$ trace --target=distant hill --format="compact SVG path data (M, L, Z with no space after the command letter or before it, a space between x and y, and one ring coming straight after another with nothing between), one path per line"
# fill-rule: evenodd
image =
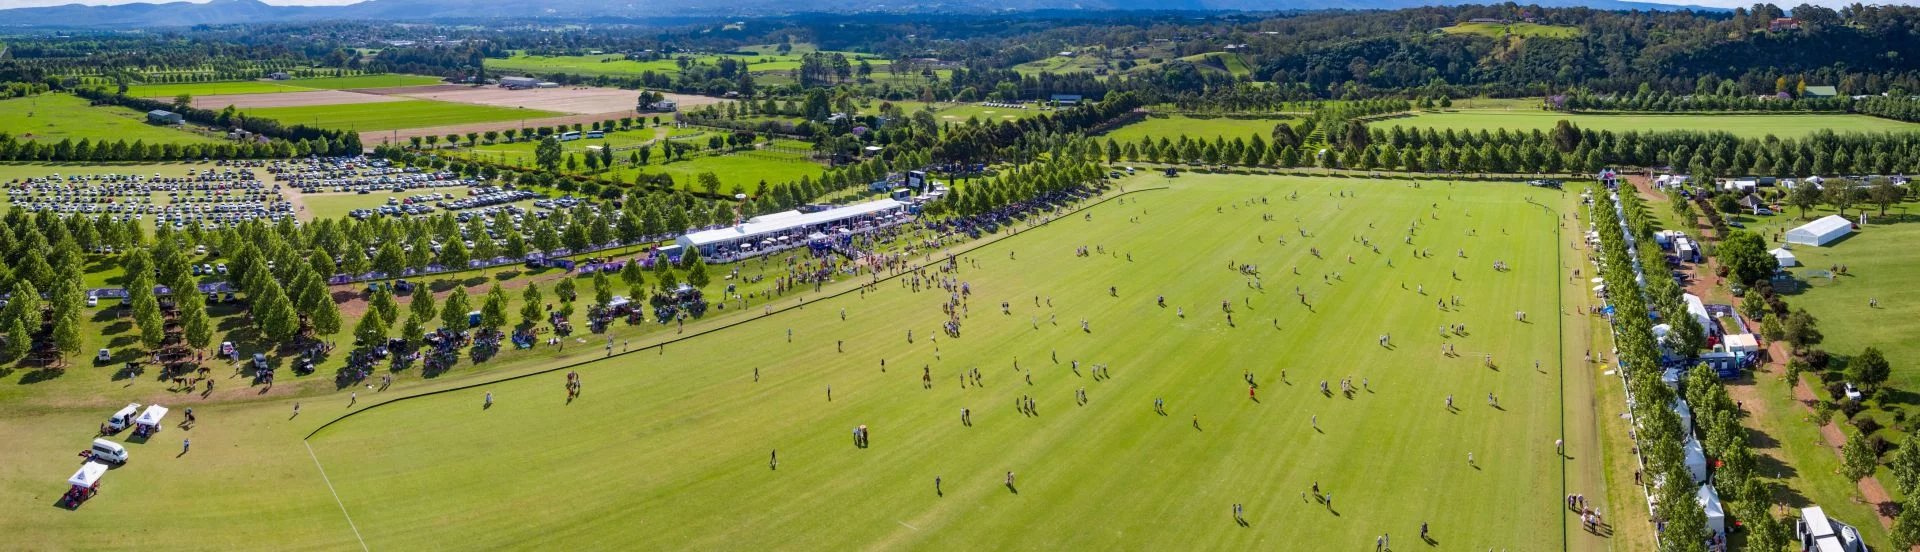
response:
M875 2L860 0L743 0L709 3L686 3L655 0L544 0L540 2L497 0L370 0L343 6L272 6L256 0L215 0L201 4L182 2L90 6L78 4L0 10L0 26L69 27L169 27L193 25L328 20L424 21L507 18L600 19L661 19L665 18L773 16L812 12L974 13L1039 10L1131 10L1261 11L1339 9L1396 9L1429 5L1476 3L1411 0L903 0ZM1690 7L1615 0L1550 0L1535 3L1547 7L1581 7L1617 10L1676 10Z

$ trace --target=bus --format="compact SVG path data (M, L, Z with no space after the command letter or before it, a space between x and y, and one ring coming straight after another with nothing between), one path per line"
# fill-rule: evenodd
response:
M577 131L569 131L559 135L559 141L569 141L581 139L581 132Z

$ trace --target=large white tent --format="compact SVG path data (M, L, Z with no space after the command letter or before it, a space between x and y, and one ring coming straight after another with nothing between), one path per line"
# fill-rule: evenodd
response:
M1696 500L1703 509L1706 518L1708 530L1717 535L1726 535L1724 508L1716 489L1713 485L1704 485L1697 491Z
M1788 243L1816 246L1822 246L1833 241L1852 233L1852 223L1844 217L1837 215L1829 215L1788 231L1785 236Z
M1779 266L1783 268L1798 266L1797 257L1788 249L1782 247L1769 251L1777 260Z

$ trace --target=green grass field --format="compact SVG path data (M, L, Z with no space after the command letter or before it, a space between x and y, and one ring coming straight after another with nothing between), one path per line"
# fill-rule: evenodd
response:
M483 412L477 390L396 404L328 428L312 445L370 546L430 546L437 526L486 543L587 543L645 535L668 546L983 546L1001 549L1036 540L1090 548L1163 545L1242 546L1289 542L1362 543L1379 533L1432 521L1442 542L1524 549L1558 547L1557 466L1543 445L1559 432L1557 380L1517 359L1554 356L1554 326L1513 324L1510 309L1553 310L1557 266L1551 233L1499 231L1551 225L1551 216L1518 203L1518 186L1451 191L1459 203L1485 206L1478 217L1421 218L1450 191L1367 190L1369 208L1337 209L1326 193L1351 186L1336 181L1303 183L1304 200L1257 208L1241 202L1263 194L1276 201L1296 187L1222 176L1182 178L1173 191L1143 193L1138 206L1103 205L1089 222L1074 220L984 250L981 270L962 273L984 306L962 337L933 344L939 294L907 292L888 282L880 293L852 296L582 372L597 389L570 406L561 401L558 374L489 386L498 404ZM1488 257L1415 259L1405 246L1388 247L1397 269L1349 239L1369 222L1395 225L1421 219L1423 241L1497 251L1528 269L1496 275ZM1478 358L1441 359L1433 328L1456 320L1488 336L1459 339L1461 350L1512 359L1501 372L1480 368ZM1264 212L1304 214L1315 237L1276 247L1270 239L1293 237L1291 224L1257 222ZM1350 398L1319 396L1317 380L1368 377L1371 389ZM1461 294L1469 307L1450 313L1436 310L1401 280L1432 283L1431 296ZM1271 293L1252 291L1227 262L1260 262L1275 282ZM447 509L479 503L515 505L444 526ZM1265 383L1262 404L1249 401L1235 369L1254 370ZM1333 511L1299 497L1315 482L1341 498ZM877 444L865 451L847 446L847 428L869 424ZM1231 502L1248 503L1254 525L1243 531L1225 519ZM1004 407L1021 395L1038 395L1040 417L1024 416ZM1090 243L1135 256L1075 258L1070 249ZM1281 291L1290 284L1309 288L1318 312L1310 312ZM1244 228L1210 235L1152 230L1160 226ZM959 387L959 372L976 367L986 373L985 387ZM1228 326L1215 297L1234 299L1240 326ZM421 450L435 450L435 466L425 471L405 459ZM1093 362L1113 365L1112 380L1083 377ZM1382 331L1400 335L1398 349L1383 349L1370 341ZM620 520L588 513L636 509L652 513ZM921 389L915 363L932 368L934 389ZM1489 389L1503 396L1505 411L1488 408L1480 398ZM1347 272L1341 283L1311 282L1314 273ZM1000 485L1006 470L1019 472L1018 493ZM1463 410L1445 415L1442 399L1456 393ZM1001 299L1015 304L1013 316L990 312ZM1151 412L1156 396L1168 400L1168 417ZM1092 401L1076 407L1072 391L1085 387ZM973 409L973 428L957 422L961 408ZM1447 281L1447 269L1484 285ZM772 449L781 451L778 471L766 467ZM1303 265L1305 276L1291 276L1279 266ZM1310 257L1311 246L1325 246L1327 261ZM1033 307L1034 295L1047 296L1055 307ZM1079 316L1092 320L1091 333L1073 326ZM1378 300L1404 292L1397 309ZM1108 298L1104 282L1130 291ZM1154 295L1169 296L1169 309L1154 306ZM1057 523L1031 525L1043 512ZM1144 209L1143 228L1127 221ZM530 528L568 526L559 534ZM1475 450L1480 469L1464 463ZM944 497L931 487L942 476Z
M642 172L649 174L665 173L672 175L678 187L698 190L697 179L700 174L712 172L723 181L722 193L726 193L735 183L750 191L762 181L773 184L798 180L803 176L817 178L826 172L824 166L805 155L770 151L739 152L723 155L697 155L668 162L657 145L644 167L629 166L629 151L615 152L616 168L598 174L616 176L626 182ZM667 131L695 136L688 142L706 146L705 132L692 129L671 129L661 127L611 133L604 139L588 139L563 143L563 151L585 157L588 146L608 145L619 148L650 140ZM530 165L534 163L536 142L482 144L473 148L461 148L455 154L504 163ZM782 147L811 148L810 144L787 142ZM583 173L587 171L584 162L577 170Z
M397 74L381 74L344 77L334 77L277 81L260 80L193 83L136 85L129 87L128 96L170 98L183 93L197 96L276 93L318 90L337 90L428 85L440 83L444 80L437 77Z
M1464 22L1440 29L1444 32L1451 34L1472 34L1498 38L1510 35L1524 37L1565 38L1579 37L1583 33L1580 28L1572 26L1550 25L1523 22L1507 23L1486 23Z
M214 143L214 138L179 129L147 124L143 113L124 108L107 106L93 107L84 99L66 94L43 94L38 96L0 100L0 130L16 137L52 143L63 139L105 141L125 140L129 143L139 140L149 143Z
M1106 138L1111 138L1121 143L1137 143L1141 137L1150 137L1157 141L1162 137L1174 140L1183 135L1193 139L1213 140L1217 137L1230 141L1236 138L1244 140L1256 135L1269 140L1275 126L1282 122L1297 124L1298 120L1271 118L1190 117L1182 115L1162 116L1152 116L1135 123L1118 128L1101 136L1102 142Z
M1838 132L1920 131L1920 125L1861 115L1825 114L1735 115L1711 114L1689 115L1637 114L1574 114L1542 111L1525 107L1512 107L1507 110L1469 110L1442 112L1423 112L1413 116L1375 121L1372 126L1386 128L1393 126L1465 130L1550 130L1560 120L1569 120L1584 129L1616 131L1726 131L1742 137L1758 138L1766 136L1797 137L1828 129Z
M1789 246L1803 266L1788 269L1802 285L1801 290L1786 297L1791 306L1806 309L1816 317L1825 339L1821 347L1839 356L1854 356L1869 345L1879 348L1893 365L1893 374L1887 385L1904 391L1906 402L1920 402L1915 392L1920 391L1920 343L1909 337L1920 333L1920 283L1911 245L1920 239L1920 222L1910 214L1920 204L1908 203L1890 209L1886 218L1877 218L1877 210L1870 206L1866 209L1875 222L1846 238L1825 247ZM1798 209L1790 209L1785 213L1767 218L1762 224L1748 224L1768 239L1770 247L1779 247L1775 234L1807 222L1800 219ZM1845 264L1848 273L1828 278L1830 268ZM1835 214L1831 208L1810 211L1809 216L1814 218ZM1858 219L1861 209L1849 210L1849 218ZM1878 299L1881 308L1869 308L1869 300Z
M1221 70L1236 76L1247 76L1251 74L1251 70L1242 58L1237 54L1226 52L1212 52L1179 58L1180 59L1200 64L1207 67Z
M252 108L241 110L252 116L272 118L287 124L301 124L326 128L359 131L419 128L468 123L520 120L555 116L560 114L545 111L425 100L405 100L401 101L360 104L262 108Z
M1521 202L1532 190L1512 184L1406 187L1404 181L1189 175L1137 177L1127 189L1165 184L1173 189L1140 192L982 249L960 265L982 315L966 314L963 337L934 340L946 292L911 292L894 281L672 345L577 368L595 390L566 405L557 372L389 405L334 424L305 447L299 437L350 408L344 391L209 401L160 398L198 411L201 425L133 445L134 462L107 475L106 492L75 512L53 506L88 434L115 402L150 397L102 388L97 398L0 403L8 449L0 454L0 530L21 542L60 542L63 546L250 547L269 542L316 549L437 547L448 539L490 548L633 542L673 548L1019 547L1124 548L1284 548L1303 541L1356 549L1384 531L1409 544L1423 521L1443 548L1533 550L1562 548L1561 470L1549 444L1561 433L1556 312L1560 263L1553 214ZM1317 383L1347 377L1368 385L1351 397L1320 395ZM591 335L550 362L601 355ZM872 448L851 448L847 431L863 423L873 430ZM1023 394L1037 397L1038 417L1006 408ZM1303 496L1315 482L1338 499L1331 508ZM485 377L462 374L408 388L441 388ZM1228 263L1259 264L1260 290ZM360 391L358 409L404 391ZM1437 327L1466 323L1470 336L1441 339ZM970 367L984 373L983 385L960 387L958 379ZM1260 380L1260 403L1247 399L1246 370ZM1246 504L1247 528L1230 521L1233 503ZM1514 309L1540 313L1530 325L1512 321ZM1295 285L1311 297L1311 311L1286 291ZM1412 247L1399 240L1408 223L1419 224ZM1463 305L1439 310L1432 302L1455 294ZM1456 343L1462 358L1441 357L1441 342ZM1111 378L1091 378L1092 364L1110 365ZM1354 240L1361 234L1380 243L1380 255ZM1087 258L1072 255L1082 245L1106 250ZM1497 258L1517 267L1503 274L1488 267ZM1223 299L1234 306L1232 326L1218 308ZM1481 354L1494 354L1499 370L1481 367ZM1391 332L1394 348L1377 346L1375 336ZM933 387L922 389L919 367L931 371ZM972 409L973 427L959 424L960 409ZM1019 475L1014 490L1001 483L1009 469ZM493 409L479 408L483 391L496 397ZM1502 409L1486 406L1486 393L1498 393ZM1166 399L1167 416L1152 411L1155 398Z

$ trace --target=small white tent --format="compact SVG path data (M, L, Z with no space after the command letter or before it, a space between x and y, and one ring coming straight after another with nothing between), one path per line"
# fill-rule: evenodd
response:
M1706 518L1707 528L1713 535L1726 535L1724 508L1716 489L1713 485L1704 485L1697 491L1696 500L1703 509Z
M107 471L109 466L94 462L87 462L81 466L77 472L69 478L69 484L75 487L90 488L97 484Z
M1707 461L1702 444L1696 439L1689 435L1684 446L1684 463L1696 484L1703 483L1707 480Z
M1783 247L1774 249L1770 252L1776 259L1780 267L1784 268L1798 266L1797 257L1788 249Z
M1817 246L1822 246L1833 241L1852 233L1852 223L1844 217L1837 215L1830 215L1790 230L1786 234L1786 241L1790 243Z

